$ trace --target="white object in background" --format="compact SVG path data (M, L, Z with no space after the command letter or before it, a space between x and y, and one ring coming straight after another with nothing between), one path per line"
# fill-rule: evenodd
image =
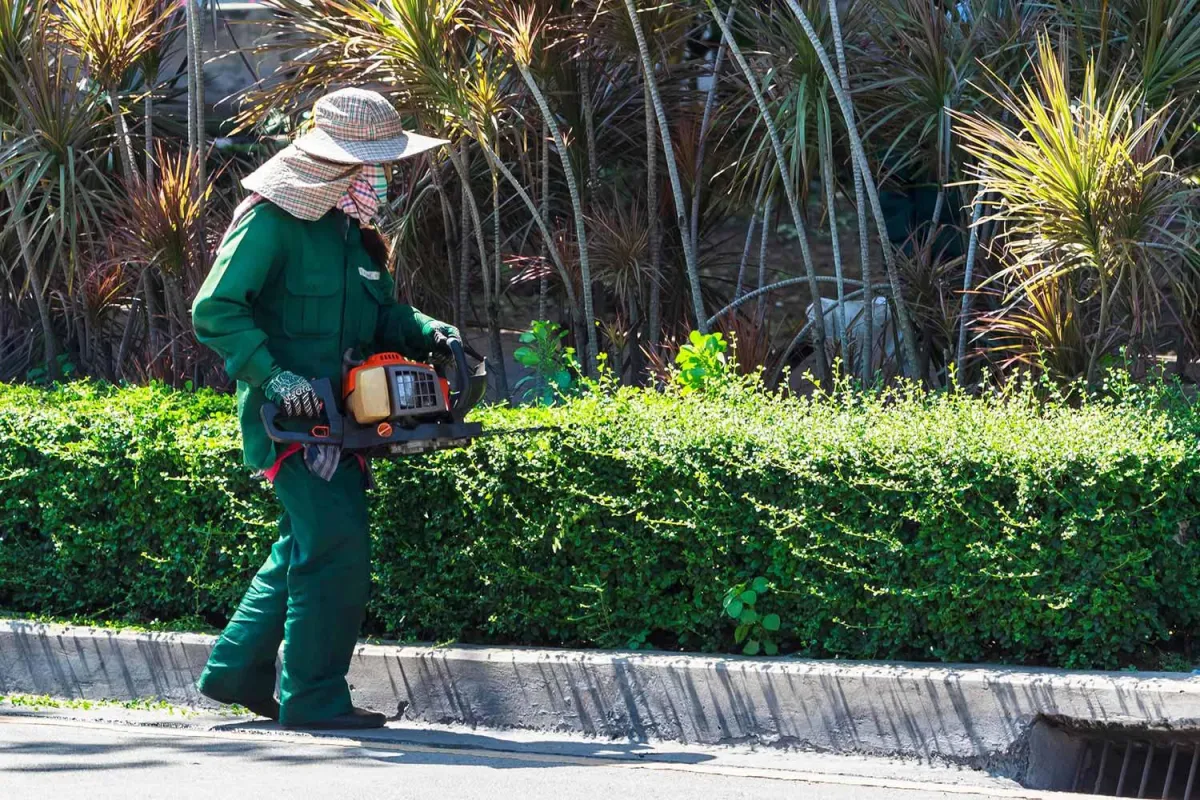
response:
M870 349L875 363L894 356L896 339L890 305L886 297L876 297L871 305L873 343ZM852 357L845 360L856 360L869 349L866 337L866 323L867 303L862 300L846 300L845 305L846 324L853 351ZM831 349L839 343L841 338L841 316L837 311L838 301L821 297L826 344ZM806 309L806 315L810 320L814 315L814 307L811 303Z

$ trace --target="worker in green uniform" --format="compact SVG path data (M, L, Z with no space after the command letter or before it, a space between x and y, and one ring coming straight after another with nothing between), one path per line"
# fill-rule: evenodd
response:
M205 696L223 703L237 703L292 728L349 729L383 726L385 716L353 707L345 678L364 616L370 581L366 464L328 445L286 449L268 440L259 410L269 400L288 415L314 417L321 407L310 380L326 377L340 387L343 353L352 348L362 354L395 350L414 358L439 354L460 332L395 301L384 241L371 223L379 205L386 200L388 164L445 143L404 131L397 111L379 93L345 88L321 98L313 109L315 126L242 182L251 193L238 209L192 307L197 339L221 355L228 373L235 379L245 461L271 481L284 510L278 539L213 650L197 686ZM283 644L279 700L274 700L276 655Z

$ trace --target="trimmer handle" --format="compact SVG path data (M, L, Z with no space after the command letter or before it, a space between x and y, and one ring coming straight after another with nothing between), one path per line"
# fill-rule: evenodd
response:
M323 419L318 420L305 431L292 431L281 428L277 423L280 418L292 420L303 419L298 417L283 417L277 405L268 401L261 408L260 415L269 438L276 442L290 444L341 444L344 434L342 417L338 412L333 388L330 379L323 378L312 380L311 385L323 404Z
M451 411L460 419L481 400L486 389L486 359L459 338L449 338L446 343L455 361L455 378L451 386ZM479 364L473 371L469 366L467 360L467 353Z

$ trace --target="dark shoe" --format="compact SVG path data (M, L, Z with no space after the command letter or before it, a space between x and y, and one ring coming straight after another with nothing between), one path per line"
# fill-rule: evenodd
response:
M324 730L359 730L374 729L384 727L387 718L382 714L355 707L351 712L323 720L297 724L285 723L283 727L291 729Z
M274 721L278 721L280 714L280 706L277 700L272 698L255 702L242 702L240 704L259 717L264 717Z
M259 700L249 700L216 696L201 689L201 694L216 702L228 705L241 705L259 717L264 717L278 722L280 714L280 707L278 701L271 697Z

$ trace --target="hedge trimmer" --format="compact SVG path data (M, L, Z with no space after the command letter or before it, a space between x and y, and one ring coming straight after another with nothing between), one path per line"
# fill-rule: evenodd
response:
M321 420L282 417L279 409L273 402L262 405L261 418L270 439L283 444L332 445L367 458L391 458L465 446L478 437L546 430L538 428L484 432L479 422L465 422L465 415L483 399L487 386L487 360L454 338L448 342L455 366L453 383L445 375L445 370L431 364L409 360L396 353L380 353L363 360L355 360L349 351L344 355L343 397L339 403L329 379L313 379L312 385L323 405ZM472 369L467 362L468 352L477 363Z

